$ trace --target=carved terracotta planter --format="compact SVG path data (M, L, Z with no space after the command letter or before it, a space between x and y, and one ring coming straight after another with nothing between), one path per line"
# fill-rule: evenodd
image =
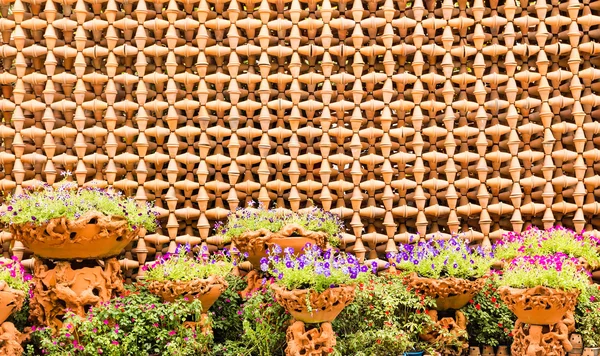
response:
M4 323L6 320L12 313L21 309L23 302L25 298L25 294L23 291L11 288L5 281L0 281L0 324Z
M482 278L472 281L466 279L450 277L439 279L420 277L415 273L411 273L407 278L406 282L411 289L421 291L423 294L435 299L436 305L435 309L440 311L447 310L457 310L463 307L482 289L484 282Z
M534 288L524 289L505 287L500 288L499 292L502 299L507 305L510 310L516 315L520 322L532 325L552 325L557 323L562 320L566 313L574 310L576 304L579 291L568 292L561 290L539 286Z
M196 299L201 301L203 313L206 313L219 297L227 288L228 284L224 277L220 276L210 276L209 278L203 279L197 279L189 281L153 281L149 283L148 290L152 293L160 297L164 301L172 302L179 298L188 298L190 301Z
M319 293L305 289L288 290L281 286L275 283L270 286L274 292L276 301L286 309L291 314L294 319L305 323L314 324L328 322L332 322L347 305L352 302L355 296L355 286L348 285L331 288ZM312 312L309 312L307 306L307 299L312 307Z
M300 254L307 243L316 245L323 249L327 246L327 242L328 234L321 232L316 232L304 229L301 225L294 224L285 225L280 231L274 233L266 229L262 229L255 231L248 231L239 236L232 238L238 250L249 255L247 259L255 268L259 267L261 258L267 257L269 249L274 245L279 245L283 250L286 248L292 248L295 254Z
M74 221L63 218L57 218L40 225L28 224L16 224L10 225L10 231L16 240L20 241L36 255L43 258L61 260L92 259L98 259L116 256L138 235L138 230L130 230L126 219L118 216L108 216L95 211L90 211Z

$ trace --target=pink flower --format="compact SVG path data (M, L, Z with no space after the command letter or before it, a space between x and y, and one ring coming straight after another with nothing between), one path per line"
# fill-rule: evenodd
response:
M173 330L169 332L169 336L173 336L177 333L175 332L177 331Z

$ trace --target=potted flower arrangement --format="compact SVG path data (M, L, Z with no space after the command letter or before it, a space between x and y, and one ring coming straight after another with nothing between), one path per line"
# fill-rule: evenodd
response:
M278 245L282 248L291 247L295 253L300 253L303 247L308 243L319 246L323 250L329 245L334 247L339 246L343 229L343 223L339 217L331 213L315 207L296 212L285 209L263 209L260 205L257 210L250 204L249 208L240 209L229 215L226 223L217 222L215 226L216 234L221 237L223 244L233 242L238 250L245 254L247 260L251 262L253 266L258 267L260 259L267 256L267 252L273 245Z
M437 310L460 309L482 288L484 281L481 277L488 273L494 261L493 254L485 252L481 247L472 248L467 241L455 236L447 240L431 240L414 244L400 244L398 253L388 253L388 258L393 265L401 271L408 274L406 281L411 288L435 299Z
M0 223L6 225L17 241L21 242L36 255L44 258L61 260L80 259L100 259L118 255L138 234L142 228L153 232L157 226L156 215L150 203L140 204L135 200L112 190L92 187L77 187L76 183L63 181L55 188L48 185L42 185L36 188L28 189L17 195L8 195L0 213Z
M0 259L0 324L4 323L9 316L14 312L20 310L22 306L26 296L30 289L30 284L31 276L25 273L23 266L18 261L16 257L12 260Z
M283 306L297 321L312 324L333 321L343 309L347 305L354 299L356 284L365 280L370 268L366 266L361 266L354 256L330 249L322 250L319 246L308 244L302 250L303 254L296 256L293 249L289 247L284 250L283 258L279 257L282 251L280 247L276 245L269 253L268 258L261 259L261 269L276 278L274 282L270 287L274 291L277 302Z
M600 257L598 253L598 248L600 248L600 239L591 235L582 235L561 226L556 226L546 230L542 230L536 227L530 227L521 233L511 232L505 233L502 238L495 243L494 250L496 257L507 262L519 256L547 255L559 252L578 259L584 267L594 269L600 267Z
M502 299L522 323L541 325L552 325L562 320L566 313L574 311L577 299L581 292L586 291L589 281L589 273L580 266L578 259L559 252L550 255L522 256L514 258L504 269L502 277L499 281L500 288L499 292Z
M585 354L591 356L598 356L600 353L600 285L594 284L589 284L586 291L578 300L574 314L575 320L575 332L580 335L583 346L586 349L581 350Z
M190 245L179 245L174 254L166 254L149 265L144 266L146 286L150 292L161 297L163 301L172 302L179 298L197 299L201 301L204 314L227 288L228 284L225 278L233 268L234 264L227 252L219 252L215 254L209 255L207 247L203 246L198 254L192 253Z

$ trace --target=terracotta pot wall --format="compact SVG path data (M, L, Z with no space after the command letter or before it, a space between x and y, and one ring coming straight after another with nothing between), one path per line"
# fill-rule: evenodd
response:
M252 200L298 210L313 201L342 215L349 228L345 243L361 257L371 258L408 239L408 233L435 234L469 230L470 238L488 245L505 230L520 230L530 224L548 227L556 223L587 230L600 228L600 153L600 99L593 93L599 91L600 39L600 0L519 2L507 1L407 1L261 0L201 1L7 1L1 2L0 35L0 111L0 190L18 190L34 181L56 182L61 171L70 170L80 185L93 180L116 187L143 200L155 201L162 213L162 228L125 256L132 269L175 241L197 244L211 235L211 223ZM3 231L4 255L8 255L8 233Z

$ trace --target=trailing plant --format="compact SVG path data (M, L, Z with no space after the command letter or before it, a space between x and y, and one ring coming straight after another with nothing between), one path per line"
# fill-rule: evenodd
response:
M513 232L507 232L503 236L494 246L496 257L508 261L518 256L531 255L548 255L560 252L575 258L583 258L593 268L600 266L600 257L597 250L600 246L600 239L594 236L584 236L561 226L557 226L544 230L531 226L521 233Z
M118 216L126 219L130 229L144 228L149 231L154 231L157 227L157 213L153 208L153 204L149 202L142 204L137 201L111 189L105 189L94 187L78 187L76 183L64 180L55 188L46 184L30 189L24 189L22 193L14 195L8 194L5 198L5 205L0 213L0 222L7 225L12 224L32 224L41 225L53 219L63 217L70 220L77 219L89 212L95 211L108 216Z
M359 283L355 293L355 300L343 310L332 324L338 335L335 351L337 355L401 355L404 351L419 350L427 350L431 346L420 341L419 335L427 329L434 327L432 320L425 312L435 305L432 299L417 295L406 288L400 275L386 274L381 276L371 275L366 281Z
M508 345L512 339L512 335L511 330L517 317L512 313L501 299L497 289L497 276L486 279L485 284L481 291L473 297L466 306L461 309L467 318L468 322L467 327L469 338L482 346L487 345L491 346Z
M502 276L498 281L500 286L507 286L517 288L533 288L537 286L541 286L568 291L577 290L581 291L580 298L587 296L586 291L589 284L589 279L590 273L583 268L577 258L573 258L563 253L557 253L550 255L522 256L514 258L510 263L505 266Z
M283 252L276 244L269 252L268 258L262 258L260 268L275 278L277 283L289 290L300 289L310 289L317 293L336 286L354 284L366 280L369 269L366 265L361 265L355 256L331 249L322 250L317 245L307 244L300 255L296 256L292 248L286 248ZM282 251L284 256L280 257Z
M267 283L265 283L263 288L253 293L243 304L238 312L239 316L241 317L243 330L241 334L231 334L229 338L224 342L213 347L212 355L219 356L267 356L284 355L284 351L286 344L286 331L291 318L284 308L275 301L273 293L269 288L266 288Z
M439 239L432 239L428 241L422 241L415 244L400 244L398 253L388 253L387 256L398 269L405 272L415 272L422 277L435 278L454 277L468 279L472 279L479 278L488 273L494 262L494 255L485 251L479 246L475 248L471 247L468 241L463 239L458 236L454 236L446 241Z
M130 355L195 355L207 353L212 340L211 336L201 333L199 325L197 331L182 325L190 318L200 321L200 302L195 300L190 302L182 300L172 303L162 303L159 298L144 290L134 291L129 289L126 295L90 309L85 319L68 312L61 328L53 335L49 329L36 329L32 336L34 343L29 345L27 349L29 355L76 355L89 356L102 354L111 356Z
M13 256L11 260L5 259L0 260L0 281L6 282L9 287L28 293L30 291L31 281L31 275L27 273L22 265L16 256Z
M296 224L310 231L327 233L328 237L328 242L333 246L339 246L341 239L341 234L344 229L343 221L336 215L318 208L314 207L298 212L293 212L283 209L271 209L267 210L260 207L256 209L251 205L247 208L239 209L229 215L225 225L221 222L217 222L214 226L216 234L223 236L225 244L230 242L233 237L239 236L248 231L256 231L262 229L266 229L272 232L278 232L285 226L289 224Z
M225 276L229 274L233 268L235 263L227 250L210 254L207 247L203 246L198 253L193 253L189 244L178 246L174 254L166 254L162 256L149 265L143 266L142 269L146 271L145 281L189 281L197 279L204 279L210 276Z
M575 325L577 333L581 334L584 345L590 348L600 347L600 285L592 284L587 286L586 297L584 298L579 298L575 311Z

